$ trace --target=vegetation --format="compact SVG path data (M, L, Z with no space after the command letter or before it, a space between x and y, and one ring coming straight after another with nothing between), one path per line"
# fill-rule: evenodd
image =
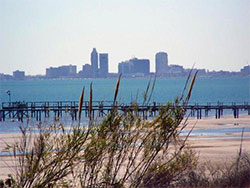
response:
M237 157L236 160L231 163L231 165L221 166L209 163L208 161L206 164L199 165L197 166L193 169L188 172L185 177L182 178L176 185L176 187L191 188L204 188L202 187L212 188L216 187L217 188L233 187L238 188L248 188L250 185L249 176L250 178L250 154L246 153L242 155Z
M22 187L26 188L33 187L81 187L86 188L94 187L98 188L111 187L115 188L130 187L200 187L206 186L211 187L215 185L229 185L224 183L235 178L243 183L249 175L250 170L249 165L249 157L243 157L243 154L237 161L237 174L232 166L227 174L230 179L226 179L224 172L219 169L217 177L213 182L214 172L209 180L206 173L200 173L197 169L197 158L193 152L186 147L186 141L188 136L184 139L180 139L179 135L186 125L186 121L182 123L186 112L185 107L189 101L197 73L197 71L191 81L189 76L185 85L182 95L173 102L169 102L161 108L157 117L150 121L144 120L139 114L138 104L134 103L124 111L119 111L116 101L119 89L120 77L118 78L115 90L112 110L101 122L97 122L92 116L92 84L90 85L89 102L89 123L88 127L84 127L80 126L81 118L81 112L84 96L84 87L79 102L78 116L79 122L78 126L73 126L68 130L61 124L57 122L47 125L40 124L36 127L20 127L22 136L21 140L12 145L8 145L6 149L13 153L16 173L5 181L0 182L0 187ZM155 83L155 79L152 85L150 81L144 94L144 103L149 102ZM190 85L187 92L187 85L190 80Z
M242 153L242 147L244 128L241 137L241 143L240 147L239 152L235 160L229 165L222 166L214 164L208 162L205 164L201 164L192 169L178 182L177 187L197 187L195 188L202 187L212 188L216 187L221 188L229 187L233 187L240 188L238 187L246 188L250 187L250 183L249 179L250 175L250 153Z

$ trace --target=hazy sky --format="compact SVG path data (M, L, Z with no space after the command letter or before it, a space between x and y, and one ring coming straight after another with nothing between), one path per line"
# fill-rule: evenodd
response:
M155 52L164 51L168 53L169 63L182 65L186 68L191 67L196 61L196 67L212 70L222 70L238 71L250 62L250 0L0 0L0 73L12 74L13 70L25 70L26 74L45 74L46 67L72 64L77 66L78 71L82 69L82 65L90 62L90 55L92 48L96 46L97 52L109 52L109 72L117 72L119 62L135 57L150 59L150 70L155 71Z

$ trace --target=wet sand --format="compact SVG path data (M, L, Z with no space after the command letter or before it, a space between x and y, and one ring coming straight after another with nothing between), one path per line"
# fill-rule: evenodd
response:
M241 143L241 138L243 127L246 131L243 132L242 145L242 151L250 153L250 116L243 116L237 119L230 117L224 117L220 119L202 119L200 120L192 119L188 121L188 125L186 129L191 129L192 126L195 125L194 130L203 129L230 129L235 128L239 129L239 133L231 133L211 135L204 135L190 136L188 142L189 147L195 151L199 156L199 162L205 162L210 161L215 164L219 164L222 165L227 164L234 160L239 152Z
M209 135L203 134L190 136L187 142L188 146L196 152L199 156L199 163L210 161L215 164L221 164L230 163L237 155L239 151L241 143L241 136L242 132L240 131L236 133L219 134L213 135ZM194 130L205 129L217 129L238 128L241 130L246 127L248 130L244 132L243 137L242 147L242 151L250 153L250 130L249 132L250 124L250 116L242 116L241 118L235 119L231 117L224 117L220 119L209 118L200 120L194 119L189 119L188 124L186 128L188 130L194 126ZM6 144L11 144L18 140L18 138L21 135L17 133L15 134L0 134L0 179L5 178L10 174L14 172L13 160L10 156L4 155Z

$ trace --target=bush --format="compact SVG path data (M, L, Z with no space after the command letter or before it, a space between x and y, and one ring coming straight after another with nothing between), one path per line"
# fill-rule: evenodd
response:
M234 161L229 165L222 167L215 166L209 163L209 162L203 165L198 166L195 168L189 171L187 175L182 178L177 184L176 187L186 187L190 188L193 187L223 188L228 187L233 188L231 187L240 188L249 187L250 185L249 176L250 178L250 154L244 153L246 154L240 155L238 156L235 161Z
M17 161L14 187L77 187L75 186L85 187L155 187L155 185L165 187L175 182L196 164L196 159L191 151L185 148L186 139L180 141L179 136L181 131L187 125L181 123L186 112L185 107L189 100L197 72L191 82L188 92L186 92L187 81L184 89L183 94L173 102L168 102L167 105L162 106L157 117L151 121L145 121L139 115L139 108L136 102L123 111L119 111L119 107L115 105L119 88L120 76L116 85L112 111L100 122L96 122L92 117L92 84L90 85L89 104L89 110L90 118L89 125L86 129L80 126L81 112L84 95L84 88L79 102L79 124L66 131L62 124L56 122L51 125L40 125L35 128L39 131L34 133L34 128L27 127L20 128L22 135L22 140L13 145L6 147L13 153L14 161ZM150 81L144 95L144 105L150 100ZM155 82L154 80L151 91L152 92ZM165 179L160 178L164 175Z

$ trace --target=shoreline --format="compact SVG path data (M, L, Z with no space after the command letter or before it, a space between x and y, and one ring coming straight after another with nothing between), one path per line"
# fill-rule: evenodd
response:
M250 115L244 114L243 114L238 118L234 118L232 115L228 114L216 119L214 116L202 117L202 119L198 119L195 117L188 117L188 121L186 122L188 123L187 128L191 129L193 125L197 122L197 125L194 126L194 130L196 129L200 129L203 127L207 127L207 121L211 121L211 122L208 129L221 128L225 127L230 128L236 128L234 127L240 128L245 126L243 125L249 125L250 123L245 120L250 119ZM24 120L23 123L20 121L16 120L8 119L8 121L0 121L0 135L7 134L18 134L19 132L19 125L22 124L22 125L26 124L27 120ZM73 125L78 124L78 121L65 118L60 118L58 122L67 122L64 124L69 124L67 125L63 125L67 128L69 128ZM54 123L54 119L52 116L50 119L46 118L41 121L42 125L44 123ZM36 119L30 119L30 124L31 124L35 125L40 123L41 122L34 120ZM8 130L7 131L7 127L5 131L2 126L12 126L12 129ZM88 121L84 121L86 122L81 122L81 126L86 127L88 123ZM149 119L145 121L150 121L153 119ZM187 117L184 117L183 121L187 118ZM97 120L98 121L102 119Z
M192 135L188 137L187 143L187 147L191 149L199 156L198 163L201 164L209 161L213 164L222 166L231 162L235 159L239 151L241 143L241 139L242 131L237 132L233 132L224 134L208 135L203 134L197 135ZM205 130L209 130L211 129L216 130L236 128L242 129L245 128L246 130L243 135L242 149L243 153L246 152L250 153L250 116L248 115L246 116L241 116L236 119L232 117L223 117L219 119L212 118L200 119L189 119L187 122L188 124L184 130L190 130L194 126L194 131ZM10 156L0 155L0 179L7 178L8 174L13 173L13 158ZM20 137L20 133L0 133L0 153L4 152L4 148L7 143L10 144L14 143ZM186 136L181 136L182 139Z
M230 132L225 134L207 135L203 134L200 135L190 136L187 141L188 147L195 151L199 157L198 162L202 163L210 161L213 164L220 165L224 165L232 162L236 157L240 149L242 132L243 128L248 131L243 131L242 146L242 152L250 153L250 115L245 115L247 116L242 116L238 118L227 117L223 117L219 119L198 119L200 120L189 119L187 127L184 129L190 129L194 126L194 130L209 130L214 129L212 130L232 129L236 128L242 131L234 132Z

